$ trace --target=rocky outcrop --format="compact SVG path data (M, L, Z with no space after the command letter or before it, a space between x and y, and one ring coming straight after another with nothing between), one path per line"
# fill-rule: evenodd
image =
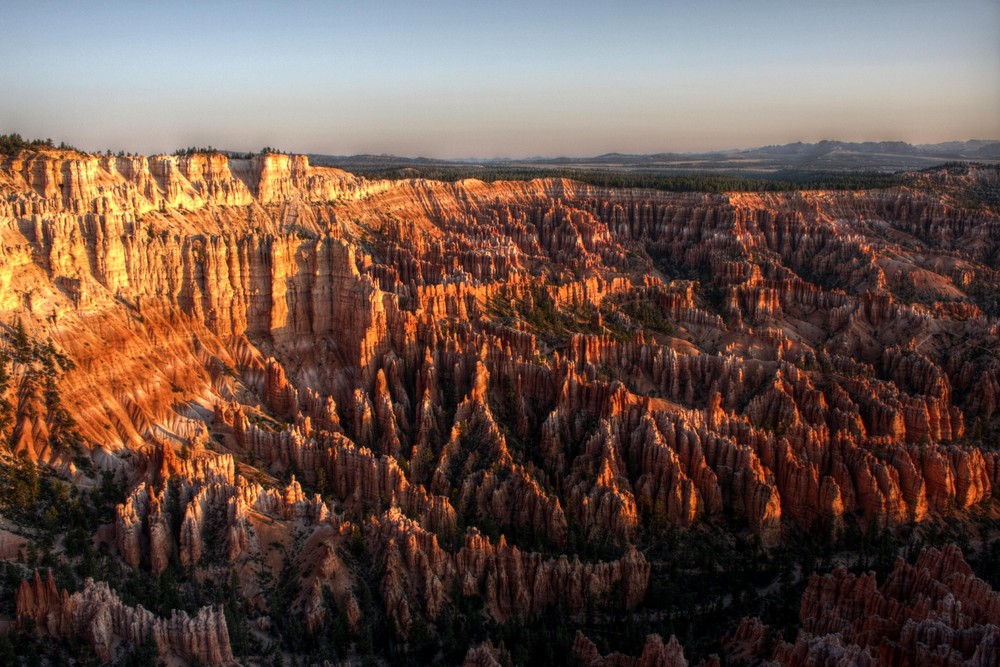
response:
M542 554L526 552L508 543L502 536L496 545L473 529L465 536L464 545L453 555L441 547L436 536L423 530L395 509L367 526L366 537L373 550L380 554L384 569L382 592L388 613L404 632L408 631L413 613L424 611L431 619L436 618L452 586L458 585L462 595L483 597L486 612L498 621L539 615L558 604L574 614L583 613L588 601L597 603L616 586L621 588L625 607L632 610L643 601L648 584L650 567L640 552L630 545L620 560L610 562L584 563L577 557L545 558Z
M535 538L548 541L557 546L564 546L567 538L567 520L558 498L548 495L523 468L514 467L509 471L503 471L496 474L487 471L467 477L462 486L461 505L465 512L474 514L478 518L492 521L508 530L525 531Z
M32 581L23 581L17 591L16 607L17 619L22 626L30 620L37 633L58 638L82 640L92 646L101 661L110 662L121 642L134 645L149 641L154 643L161 657L173 655L187 661L210 665L235 665L224 614L221 607L203 608L192 618L182 611L174 611L169 618L161 618L142 608L126 606L106 584L88 579L81 591L70 595L67 591L58 592L49 570L45 578L37 570Z
M307 497L293 476L285 489L268 488L235 474L231 455L213 456L204 454L199 458L185 462L169 475L163 475L164 468L153 478L138 485L116 511L115 538L118 551L124 561L133 568L148 567L156 576L166 570L174 554L182 567L189 568L205 560L233 562L248 554L257 541L251 517L263 515L272 520L306 519L315 524L322 524L333 517L330 508L319 496ZM179 526L179 532L172 529L173 525Z
M912 566L900 558L886 581L878 585L873 574L854 575L841 568L826 576L813 575L802 598L800 613L801 629L794 642L781 644L774 649L774 660L785 665L842 664L845 659L861 665L891 664L980 665L995 664L1000 652L1000 595L973 574L957 547L924 550ZM763 633L751 624L742 625L733 642L740 641L749 649L764 646L756 637Z
M601 656L595 644L588 639L585 635L578 631L576 635L573 647L574 656L584 665L588 667L687 667L689 663L684 656L683 648L673 635L666 644L658 633L647 636L645 645L639 657L632 657L618 653L613 653L606 656Z
M321 442L306 435L306 430L300 427L293 427L287 431L274 431L251 426L242 412L237 411L233 416L236 442L250 454L276 470L287 470L292 467L303 472L310 483L316 483L322 473L325 491L347 506L357 510L397 506L408 512L417 512L426 524L436 531L446 531L456 524L455 512L447 498L430 494L421 486L411 484L395 459L385 456L377 457L368 449L358 447L348 439L336 433L329 433Z
M733 664L748 664L761 657L769 654L771 644L770 629L758 617L749 618L744 616L734 632L726 637L725 642L726 656Z
M463 662L463 667L506 667L512 664L510 656L508 652L504 647L502 641L499 646L495 646L490 639L478 646L469 649Z

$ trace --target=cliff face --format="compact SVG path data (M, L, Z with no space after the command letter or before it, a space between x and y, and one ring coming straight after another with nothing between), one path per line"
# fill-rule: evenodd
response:
M629 610L644 605L651 565L637 547L665 530L745 525L766 549L780 545L788 530L825 540L855 526L867 531L968 516L1000 495L1000 457L982 444L996 437L1000 392L1000 328L985 295L997 285L1000 219L987 209L951 206L913 188L865 192L701 195L600 188L558 179L515 182L367 181L338 170L312 167L303 156L269 155L234 161L218 154L147 158L23 152L0 164L0 318L66 357L51 387L15 376L3 388L12 412L0 430L13 449L68 473L80 446L128 478L128 496L116 512L112 543L125 564L154 573L226 563L237 571L242 593L260 615L273 611L250 572L262 561L274 577L284 566L269 544L281 544L300 576L294 605L315 629L341 613L352 628L365 622L345 544L360 544L378 572L381 605L401 635L465 597L477 599L496 622L538 617L558 603L579 615L594 601L620 594ZM48 368L42 351L31 368Z

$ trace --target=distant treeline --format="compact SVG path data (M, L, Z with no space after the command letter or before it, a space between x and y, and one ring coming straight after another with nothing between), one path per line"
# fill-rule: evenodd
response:
M63 142L56 146L51 138L26 140L17 133L0 135L0 154L8 154L27 149L33 150L48 149L71 150L79 152L78 149Z
M180 148L174 151L173 156L182 156L198 154L219 154L224 152L219 149L210 146L202 147L191 146L184 148Z
M206 147L198 147L192 146L175 150L173 155L178 156L186 156L196 154L222 154L231 159L250 159L256 155L275 154L287 154L286 152L269 146L261 149L258 153L248 152L242 152L218 149L210 145Z
M361 167L345 164L343 168L365 178L394 180L416 178L452 182L468 178L474 178L488 182L508 180L520 181L538 178L565 178L600 186L616 188L641 188L677 192L705 192L709 193L805 190L858 190L896 187L906 184L905 174L868 171L849 172L779 171L767 174L717 173L701 173L681 174L643 172L488 166L445 166Z

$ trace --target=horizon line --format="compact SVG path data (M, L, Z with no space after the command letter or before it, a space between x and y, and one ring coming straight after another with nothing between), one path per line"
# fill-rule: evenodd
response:
M664 155L685 156L703 156L754 151L770 148L780 148L794 146L818 146L824 144L862 145L881 144L900 144L916 148L931 148L949 144L982 143L986 145L1000 143L1000 139L955 139L936 142L918 143L895 139L852 141L837 139L823 139L813 142L799 140L783 143L762 144L753 146L687 151L661 150L643 153L612 150L594 154L567 154L508 156L460 156L438 157L381 152L336 153L313 150L296 151L264 146L257 150L242 150L216 147L211 145L179 147L171 152L138 152L121 149L117 151L111 149L83 150L62 140L57 144L49 137L42 139L25 139L17 132L10 132L0 136L11 137L18 136L26 143L52 142L48 145L35 146L35 149L70 150L89 155L120 155L154 157L181 156L185 154L222 154L231 159L233 154L240 155L285 154L347 159L354 158L390 158L414 160L466 162L503 162L590 159L612 156L636 158Z

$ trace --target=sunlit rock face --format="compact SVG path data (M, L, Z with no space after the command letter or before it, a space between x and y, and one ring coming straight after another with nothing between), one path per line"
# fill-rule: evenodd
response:
M2 432L14 451L72 474L81 447L104 469L121 471L129 488L106 541L128 567L153 572L226 564L251 608L267 614L269 595L255 581L262 566L280 572L279 544L298 575L293 608L315 629L342 614L351 628L365 623L347 547L365 552L378 579L379 608L400 637L434 622L458 599L476 599L495 623L540 617L557 605L577 616L616 598L625 610L642 613L652 571L644 547L666 530L745 529L766 548L777 548L792 534L827 540L853 527L867 533L962 516L994 502L1000 483L996 443L1000 376L1000 329L991 295L1000 289L1000 216L947 194L996 182L995 172L928 173L908 187L873 191L711 195L602 188L559 179L507 182L368 181L295 155L102 157L50 151L6 156L0 169L0 319L66 355L57 386L77 440L39 386L27 392L8 384L11 418ZM18 595L19 613L56 637L85 632L96 647L152 631L161 652L216 665L232 660L224 617L146 618L96 583L72 595L53 592L41 578ZM806 603L845 578L812 581L803 600L803 635L773 655L789 664L813 659L819 638L841 628ZM593 664L686 664L680 644L655 635L631 652L604 657L582 634L575 648ZM880 628L858 629L836 651L875 658ZM891 640L907 652L931 630L898 617ZM944 641L961 653L992 650L987 630ZM485 644L468 652L472 664L488 664L504 651ZM98 631L84 628L96 604L115 620ZM996 610L984 604L975 627L997 624ZM940 620L957 633L969 624L957 616Z

